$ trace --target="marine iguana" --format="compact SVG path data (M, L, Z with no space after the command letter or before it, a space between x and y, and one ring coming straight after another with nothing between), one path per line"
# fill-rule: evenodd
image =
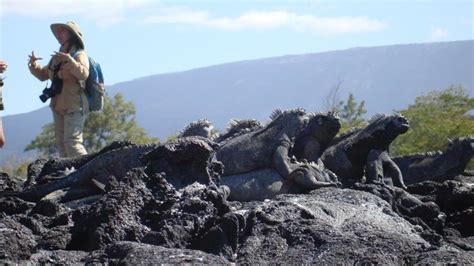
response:
M268 168L274 168L282 178L291 178L290 174L295 170L290 164L288 157L288 152L293 143L294 139L308 123L309 118L307 113L302 109L291 109L283 112L279 110L274 111L270 117L272 120L268 125L261 129L244 134L224 142L218 149L216 155L218 160L224 164L224 172L223 176L227 176L240 174Z
M212 139L215 137L212 131L214 127L210 121L206 119L199 119L199 120L192 122L188 125L182 130L178 133L178 138L181 137L200 136L205 138Z
M17 197L29 201L37 201L49 194L56 191L73 187L76 188L90 188L92 194L96 193L97 188L103 189L108 180L109 176L114 176L118 178L122 177L130 170L137 167L143 166L140 160L142 155L154 149L157 145L134 145L108 151L94 158L78 169L70 174L58 180L43 185L35 186L19 192L0 192L0 197L11 196Z
M53 158L49 159L41 158L36 160L28 166L28 177L24 184L24 188L28 188L35 185L37 183L43 183L48 180L51 176L56 176L63 177L66 172L73 170L78 169L92 160L97 157L112 150L119 149L128 146L133 146L134 144L128 141L114 141L109 145L96 152L85 155L72 158Z
M341 128L341 124L338 116L333 112L328 112L327 114L319 113L311 115L309 123L296 138L294 146L291 150L290 154L295 156L299 161L304 159L311 162L317 162L320 157L330 142L336 135Z
M206 138L211 140L217 143L219 143L234 137L257 130L262 128L260 122L254 119L231 119L225 133L221 135L212 132L213 128L214 128L211 122L206 119L201 119L191 123L178 133L177 138L186 137L197 136Z
M406 184L411 184L431 180L441 182L455 177L462 174L465 170L467 165L474 155L474 136L461 137L463 138L448 139L448 144L446 150L443 152L440 151L416 154L394 157L393 160L399 167L403 175Z
M334 187L342 185L338 181L336 175L329 170L321 166L314 163L300 163L296 162L294 166L297 166L293 179L289 181L283 178L273 169L269 168L242 174L221 177L220 184L228 187L230 191L229 200L245 201L271 199L280 194L295 193L305 192L319 188L326 187Z
M362 180L365 172L367 180L370 183L381 179L384 174L379 167L389 166L388 172L394 175L392 178L395 185L399 187L406 188L401 175L397 174L397 167L390 158L386 152L389 146L397 136L406 132L409 128L408 120L402 115L397 114L395 115L377 115L370 119L368 125L364 128L353 131L338 139L338 142L327 148L321 157L325 166L336 174L344 184L348 185Z
M234 137L236 137L240 135L261 129L263 127L260 122L254 119L231 119L227 128L226 133L223 134L214 139L215 142L220 143Z

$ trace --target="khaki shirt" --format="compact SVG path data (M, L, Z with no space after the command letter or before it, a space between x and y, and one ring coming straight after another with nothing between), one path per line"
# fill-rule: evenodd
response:
M87 98L81 86L79 81L85 81L89 74L89 62L88 57L85 51L79 51L72 60L65 60L61 66L58 75L63 81L63 86L60 94L53 97L50 104L51 108L58 114L65 114L78 111L88 111L88 103ZM29 67L31 73L42 82L48 79L53 80L53 67L62 62L54 55L50 62L47 66L43 67L36 61L33 65ZM74 54L77 49L71 49L70 55Z

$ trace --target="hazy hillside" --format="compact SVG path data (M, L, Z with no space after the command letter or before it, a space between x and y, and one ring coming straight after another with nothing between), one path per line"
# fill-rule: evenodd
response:
M8 160L13 160L17 157L22 157L24 148L30 143L33 138L41 132L43 125L52 121L52 114L48 106L32 112L4 117L2 118L6 140L5 146L0 151L0 166Z
M155 75L113 85L108 87L109 95L121 91L128 100L135 101L138 121L151 135L163 138L175 133L192 120L204 117L208 118L220 129L224 128L230 118L255 118L264 120L275 107L284 108L302 107L314 111L325 109L324 100L330 89L342 81L341 97L345 98L350 91L360 100L365 99L368 115L379 112L387 113L395 109L404 108L418 96L429 90L445 88L452 84L461 84L471 92L474 90L474 40L453 42L399 45L351 49L313 54L294 55L224 64L181 72ZM0 153L5 154L21 150L40 130L41 125L52 120L49 110L43 109L32 113L12 116L4 118L9 143L8 148Z
M349 92L353 92L358 100L364 99L369 113L390 112L394 109L404 108L418 96L429 90L444 88L452 84L461 84L471 91L474 89L474 41L461 41L457 42L387 46L368 48L357 48L339 51L302 55L287 56L226 64L170 74L156 75L114 85L108 91L125 93L127 99L132 100L137 104L139 123L155 136L164 137L174 133L191 120L206 117L215 123L218 128L223 128L230 117L265 119L273 108L303 107L312 110L325 110L324 98L332 87L342 80L342 96L345 98Z

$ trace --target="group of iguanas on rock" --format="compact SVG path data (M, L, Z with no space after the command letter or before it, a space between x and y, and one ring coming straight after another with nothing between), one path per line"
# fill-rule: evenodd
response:
M402 188L406 188L400 170L388 155L388 147L397 136L407 131L409 127L407 119L400 115L379 115L370 120L367 127L349 132L334 139L341 126L339 119L336 114L330 112L325 114L308 113L301 109L283 111L275 111L271 116L271 122L266 126L243 134L239 134L220 143L216 153L217 159L224 164L224 172L221 178L221 184L230 187L230 198L234 200L253 200L273 197L278 194L316 189L320 187L347 185L361 181L365 176L367 182L383 182L383 177L391 177L395 185Z
M450 140L448 148L444 153L440 152L411 155L392 158L389 153L389 146L398 136L408 131L410 122L401 114L387 115L377 115L370 119L367 126L350 130L336 137L342 124L335 113L308 113L301 109L282 111L277 110L271 116L271 121L265 128L251 120L232 121L224 138L213 138L219 145L216 158L224 164L224 172L220 183L229 187L231 199L244 201L271 198L279 194L305 191L327 186L350 186L358 182L374 183L394 185L403 189L407 188L405 183L410 184L432 179L449 179L463 173L474 153L474 137L467 137ZM204 136L212 139L211 135Z
M63 202L101 193L111 178L119 179L132 169L139 167L154 167L155 172L171 169L181 175L193 167L194 161L210 160L185 155L186 145L207 145L215 154L209 154L214 164L224 164L218 185L229 194L231 200L247 201L271 198L284 193L297 193L329 186L341 186L348 187L358 182L390 184L406 189L405 183L409 184L435 178L450 178L462 173L474 153L474 137L468 137L451 140L446 152L428 153L392 158L389 153L389 146L399 135L405 133L409 128L409 121L400 114L388 115L378 115L372 118L365 127L351 130L338 136L341 125L339 117L334 113L311 113L299 108L284 111L275 110L270 117L271 121L264 126L256 120L232 120L226 133L215 137L212 124L205 118L190 124L179 133L177 140L164 144L136 145L124 142L115 143L93 154L73 159L41 159L30 165L29 178L23 191L0 192L0 196L14 196L31 201L38 201L43 198ZM171 162L165 158L150 166L151 158L158 158L164 146L172 158L171 153L177 152L186 158L178 162ZM179 141L187 138L197 138L197 141ZM176 171L179 165L184 165L186 169ZM59 179L50 177L59 174ZM73 171L63 172L66 168Z

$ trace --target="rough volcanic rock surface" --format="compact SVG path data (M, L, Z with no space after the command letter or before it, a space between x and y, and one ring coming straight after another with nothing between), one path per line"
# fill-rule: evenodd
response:
M223 170L223 165L215 159L215 150L218 145L210 140L202 137L184 137L164 144L159 146L142 157L142 162L146 164L146 173L150 175L163 173L166 173L166 178L169 183L173 185L177 190L197 182L207 185L219 183L219 177Z
M15 263L47 263L58 264L81 263L123 264L188 263L217 264L240 263L253 264L268 263L289 264L316 263L320 264L365 263L390 264L439 263L474 264L474 193L472 185L459 181L427 182L410 186L408 191L379 184L354 184L351 189L329 188L318 189L306 194L276 196L275 200L245 202L228 202L219 184L219 176L223 173L222 164L215 159L216 143L197 137L186 137L162 145L145 148L148 152L134 152L133 161L141 160L133 170L126 165L120 168L120 175L110 175L101 194L77 200L60 203L47 197L33 203L5 194L0 198L0 262ZM65 164L71 165L72 161L57 160L44 170L48 175L60 172ZM7 175L2 175L0 180L4 190L21 190ZM30 167L32 178L42 172L48 161L40 160ZM90 167L88 158L74 160L74 166ZM109 147L114 152L126 151L137 146ZM36 187L32 182L30 189Z
M417 183L409 186L409 192L418 197L422 200L435 202L446 215L446 226L444 230L445 239L450 242L455 244L460 247L467 250L474 250L474 186L469 183L462 182L451 180L440 183L432 181L426 181L421 183Z
M379 197L387 202L397 214L413 224L421 226L424 230L421 234L434 245L439 245L441 240L441 236L437 234L441 233L445 225L446 216L434 202L430 201L424 202L418 198L402 189L394 187L391 187L379 184L365 184L357 183L352 187L355 189L368 192Z
M24 213L36 206L35 205L34 203L31 203L15 197L1 197L0 200L0 212L3 212L8 215Z
M449 180L441 183L432 181L427 181L410 185L408 191L413 194L419 196L422 200L426 201L430 200L436 202L439 207L445 212L450 213L464 210L467 208L474 207L474 187L470 184L453 180Z
M204 233L219 220L220 217L230 211L230 210L223 197L215 188L210 188L198 183L195 183L175 192L177 196L163 201L152 200L142 211L141 216L145 224L149 226L152 231L147 234L142 242L172 248L190 248L201 249L201 247L195 245L194 240Z
M407 255L420 253L433 247L418 234L422 229L411 224L395 213L387 202L371 194L365 192L346 189L326 188L314 191L307 195L288 195L277 197L277 200L247 205L238 212L244 212L247 217L247 226L240 239L237 257L237 262L253 264L264 263L300 264L305 263L372 263L390 264L408 261Z
M20 190L21 186L21 183L19 178L14 177L10 177L8 174L0 172L0 191L16 191Z
M25 259L29 259L30 257L36 250L37 242L36 244L35 238L31 230L16 221L12 218L4 216L0 218L0 260L9 261L15 261Z
M457 250L448 249L429 251L418 254L411 255L407 261L411 264L424 265L472 265L474 262L474 252L461 252Z
M128 240L133 241L140 241L149 229L140 223L140 219L138 214L144 205L144 199L150 193L142 180L144 172L138 169L129 172L116 187L111 187L109 192L97 202L91 205L79 208L73 212L72 217L74 224L73 228L71 229L73 236L71 248L82 250L94 250L116 241Z
M207 265L226 264L230 263L223 258L218 256L195 250L170 248L133 242L118 242L108 246L102 250L94 253L85 260L89 263L106 263L114 265L146 265L169 264L202 264Z
M47 250L41 250L36 253L32 255L30 259L26 261L19 262L23 264L29 263L38 264L64 265L77 264L81 264L86 263L89 256L89 252L80 251L58 250L51 251Z

